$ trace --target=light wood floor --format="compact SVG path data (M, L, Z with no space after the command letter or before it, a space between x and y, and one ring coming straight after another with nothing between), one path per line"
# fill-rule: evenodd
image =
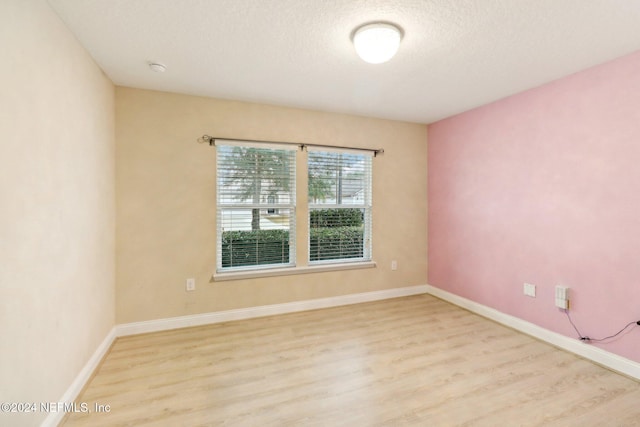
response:
M456 426L640 426L640 383L430 296L419 296L121 338L117 340L78 402L107 404L111 407L110 413L70 414L64 426Z

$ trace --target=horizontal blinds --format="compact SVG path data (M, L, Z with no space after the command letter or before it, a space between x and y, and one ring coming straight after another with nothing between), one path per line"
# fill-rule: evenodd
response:
M251 148L259 148L261 149L265 148L285 150L296 151L299 149L300 144L294 143L282 143L274 142L243 140L227 139L223 139L215 138L216 145L237 146Z
M358 261L369 259L369 238L370 210L353 208L341 209L329 208L331 209L310 209L309 218L309 263L315 262Z
M234 140L233 144L216 143L217 159L217 224L218 254L217 265L218 271L237 269L275 267L295 264L295 161L296 151L274 145L256 147L250 144L243 145Z
M272 211L268 209L223 209L218 210L219 238L219 270L256 267L291 265L295 258L295 217L291 209L278 209ZM252 226L256 218L259 225L259 230L252 230Z
M241 206L290 206L295 204L295 151L272 148L257 148L249 146L223 145L217 145L218 205Z
M371 193L372 157L366 154L347 151L326 151L310 150L308 154L309 237L309 263L318 263L371 260Z
M339 154L353 154L371 157L375 157L375 153L383 151L381 150L367 149L349 148L341 148L337 147L323 146L305 145L308 152L338 153Z
M308 199L311 207L351 205L368 206L371 202L371 172L372 165L371 156L346 152L342 153L314 151L310 151L308 155Z

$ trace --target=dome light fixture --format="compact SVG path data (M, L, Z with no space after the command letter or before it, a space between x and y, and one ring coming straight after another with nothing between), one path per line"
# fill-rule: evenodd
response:
M387 23L370 23L362 26L356 29L353 38L353 43L356 51L360 58L369 63L374 64L379 64L389 61L398 51L403 32L397 26Z

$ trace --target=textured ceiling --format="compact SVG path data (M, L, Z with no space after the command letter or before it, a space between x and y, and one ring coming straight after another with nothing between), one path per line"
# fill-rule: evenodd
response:
M116 85L354 114L424 123L429 123L530 88L640 49L640 0L221 0L48 0L51 5ZM356 26L372 21L391 21L403 28L404 36L398 55L389 62L379 65L366 64L356 56L350 38ZM147 65L152 60L167 65L166 73L152 73Z

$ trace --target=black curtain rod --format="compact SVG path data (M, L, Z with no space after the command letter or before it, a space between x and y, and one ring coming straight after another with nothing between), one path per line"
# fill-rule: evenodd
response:
M266 143L290 145L297 145L302 151L306 147L318 147L338 149L343 149L361 151L372 152L375 157L380 154L384 154L384 149L375 149L359 148L318 144L312 144L293 142L276 141L256 140L245 139L225 138L213 137L206 134L196 140L200 143L207 143L211 146L214 146L216 140L241 141L256 143Z

